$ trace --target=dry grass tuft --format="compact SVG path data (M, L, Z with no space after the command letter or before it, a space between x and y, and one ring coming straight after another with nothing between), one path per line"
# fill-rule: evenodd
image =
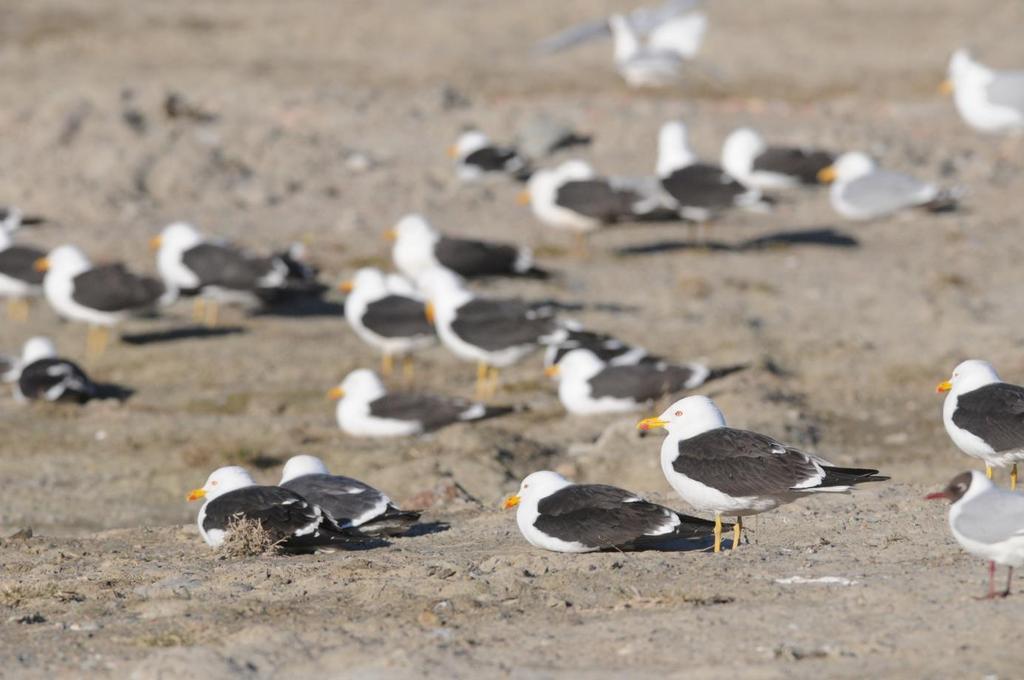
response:
M221 555L232 558L238 558L258 556L277 552L278 548L284 539L275 537L257 520L241 517L237 517L228 524L226 538L219 550Z

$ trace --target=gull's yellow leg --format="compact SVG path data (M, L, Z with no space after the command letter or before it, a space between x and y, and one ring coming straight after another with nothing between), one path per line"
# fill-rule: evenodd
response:
M403 378L406 383L410 385L413 381L414 375L414 362L412 356L404 356L402 360L402 368Z
M714 552L718 554L721 550L722 527L721 514L717 512L715 516L714 537Z
M193 301L192 318L195 323L202 323L205 319L205 299L200 296L196 296Z
M738 546L740 542L742 529L742 517L736 517L735 522L733 529L733 533L732 550L735 550Z
M497 392L500 382L500 369L493 367L489 369L488 377L487 396L492 399Z
M990 465L986 463L986 477L991 480L993 477L993 469Z
M87 358L95 358L104 353L108 340L108 331L107 327L90 325L87 335L87 341L86 354Z
M381 358L381 372L383 376L390 377L393 372L393 356L389 353L385 352Z
M205 306L204 323L209 329L217 326L219 318L219 303L213 300L205 301Z
M1015 490L1017 485L1018 470L1017 463L1013 463L1011 468L1010 479L1010 486L1011 490Z
M18 322L23 322L27 321L29 314L29 304L24 298L16 297L10 297L7 302L7 315L10 320Z
M489 372L489 368L486 362L480 361L477 365L477 373L475 389L476 398L484 398L486 389L486 384Z

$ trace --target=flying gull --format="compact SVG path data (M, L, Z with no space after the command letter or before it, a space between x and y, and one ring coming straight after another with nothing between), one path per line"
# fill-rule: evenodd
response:
M1003 382L989 363L981 360L967 360L956 366L950 379L939 384L936 389L939 393L946 392L943 408L943 422L946 430L956 446L967 455L984 460L987 478L992 478L993 467L1011 465L1011 489L1015 489L1017 482L1017 463L1024 459L1024 387Z
M696 394L677 401L659 416L643 420L636 426L643 431L663 427L669 432L661 447L661 466L667 480L683 500L699 511L714 512L718 524L723 514L735 517L732 548L736 548L740 542L743 517L758 514L815 493L847 492L856 484L889 479L878 475L876 470L836 467L819 457L787 446L766 435L727 427L723 415L711 399ZM715 551L720 551L721 530L716 528Z
M701 4L701 0L666 0L657 6L643 6L633 9L626 16L631 28L639 35L657 43L659 40L656 36L659 30L667 32L665 38L670 39L678 47L684 47L679 38L671 35L677 30L671 26L678 19L688 19L691 14L702 14L694 10ZM537 52L549 54L559 52L579 45L597 38L606 38L612 34L607 18L600 18L572 26L540 42L535 48ZM703 31L695 37L692 50L694 54L699 46Z
M80 249L70 245L61 245L35 263L36 269L45 273L43 287L46 299L57 314L64 318L89 324L87 355L92 356L102 353L107 343L109 328L121 322L131 314L149 311L155 306L166 290L158 280L129 272L122 263L93 265Z
M7 316L13 321L27 321L29 308L25 298L39 296L42 292L43 273L38 271L34 266L37 261L46 256L44 252L35 248L13 243L12 234L20 224L20 220L10 222L15 226L7 227L6 220L0 224L0 297L7 298Z
M750 128L738 128L729 135L723 145L721 161L725 170L745 186L764 191L782 190L804 185L815 185L820 183L817 173L834 163L834 155L827 151L785 146L769 146L757 132Z
M695 363L675 365L662 362L615 366L607 364L587 349L576 349L567 353L559 363L546 369L547 376L559 378L558 397L567 411L577 415L591 415L603 413L620 413L638 410L667 395L694 388L704 383L711 372L706 366Z
M663 506L652 503L627 490L603 484L574 484L555 472L539 471L529 475L522 481L519 491L504 501L504 508L517 507L516 520L523 537L532 545L550 551L576 553L610 550L634 549L652 546L674 539L697 539L711 536L716 526L710 521L685 515Z
M852 220L869 220L886 216L908 208L922 208L932 212L946 212L956 208L956 199L953 193L942 190L934 184L922 181L910 175L877 167L875 163L866 153L853 151L840 155L834 164L819 171L819 179L824 182L831 182L830 199L833 209L842 216Z
M514 148L496 146L485 133L475 129L470 129L462 132L449 150L449 156L456 161L456 173L459 179L465 182L475 181L490 173L500 173L509 175L520 181L528 179L530 171L526 162Z
M433 431L454 423L479 421L513 412L513 407L490 406L453 397L409 392L388 392L377 375L367 369L358 369L348 374L340 384L329 391L328 396L338 401L336 416L339 427L348 434L360 437L380 437L409 436Z
M258 522L271 538L284 550L304 552L349 546L358 540L348 531L339 529L325 516L319 507L290 490L275 486L257 486L246 469L236 466L221 467L211 473L205 484L189 493L187 501L205 499L196 518L200 533L207 544L214 548L222 546L234 522L244 519Z
M614 43L613 54L616 68L628 85L640 88L659 88L669 86L680 81L685 62L696 55L707 26L707 18L703 13L695 12L674 18L662 24L643 41L627 18L618 14L612 15L608 20Z
M943 499L950 501L949 524L953 536L966 552L989 561L989 590L984 599L1009 596L1014 568L1024 565L1024 497L1017 493L1000 489L978 471L959 473L942 491L926 495L926 499L932 500ZM996 564L1006 565L1008 569L1006 588L1000 594L995 591L995 576Z
M412 286L399 277L387 277L380 270L368 267L360 269L350 281L341 284L341 288L348 293L344 308L345 317L355 333L365 342L381 352L382 373L388 377L393 371L393 357L403 358L403 370L408 380L412 374L412 353L434 345L437 339L433 325L427 320L425 302L413 292Z
M952 56L949 63L947 80L943 85L943 90L953 95L956 107L962 119L973 129L986 133L1012 133L1024 130L1024 70L1010 71L996 71L974 60L966 49L958 49Z
M331 475L322 460L312 455L298 455L290 458L285 464L279 486L294 492L310 502L320 507L324 515L337 526L370 536L395 536L407 532L420 517L420 511L402 511L382 492L360 481L348 477Z
M386 236L393 241L392 256L396 268L413 281L432 268L443 267L465 278L496 276L510 276L547 278L550 274L534 265L532 252L528 247L447 236L438 231L422 215L410 214L400 219L393 230L389 230Z

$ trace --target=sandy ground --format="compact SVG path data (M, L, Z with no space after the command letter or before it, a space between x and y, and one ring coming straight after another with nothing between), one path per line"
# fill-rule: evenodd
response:
M303 239L332 279L388 257L380 233L404 212L421 211L450 232L509 238L531 244L561 276L553 282L498 282L483 287L492 293L624 304L636 311L581 313L580 320L671 357L753 367L707 387L734 425L768 432L845 464L880 467L894 479L845 498L816 499L764 516L741 551L717 556L698 551L559 556L529 548L497 502L529 471L546 468L647 492L677 506L657 466L658 437L640 438L632 416L592 419L565 416L535 358L509 371L501 401L527 404L526 413L417 440L380 442L350 439L337 430L323 392L350 369L377 361L336 316L251 318L229 311L224 323L240 331L221 337L116 346L86 367L99 379L131 385L138 393L124 405L97 402L82 408L26 407L0 396L0 536L31 526L36 537L0 542L0 667L4 676L260 677L563 676L810 677L1012 677L1020 673L1020 598L977 603L987 577L982 564L960 552L946 531L944 509L920 498L968 465L943 434L935 386L962 357L988 357L1010 381L1024 380L1020 323L1020 144L978 137L934 91L951 49L967 42L997 66L1024 64L1017 39L1024 7L1002 2L714 2L703 61L717 73L669 93L637 95L619 84L604 43L551 60L525 56L528 44L565 24L622 6L613 2L352 2L251 0L219 3L38 0L0 5L0 199L47 215L57 223L24 236L45 247L73 240L98 260L121 259L152 272L146 240L169 220L183 218L261 249ZM712 227L712 239L731 245L779 233L832 229L855 247L797 243L761 249L675 250L622 256L618 249L688 239L680 227L624 225L596 235L589 262L567 257L567 239L540 226L513 200L518 187L506 181L458 186L443 149L469 121L506 140L539 113L560 116L597 136L584 155L608 173L650 172L659 123L683 115L699 151L712 159L730 128L751 123L775 140L867 149L887 165L968 189L965 211L947 216L912 215L865 225L844 223L831 213L824 193L798 192L771 216L735 215ZM372 482L449 529L397 540L387 549L320 556L225 559L202 545L183 495L220 464L241 463L272 484L284 459L299 451L320 455L336 470ZM81 358L85 333L38 304L28 324L1 323L0 347L12 351L31 334L50 334L69 357ZM436 349L422 356L419 386L470 395L474 370ZM161 105L170 91L218 117L211 123L166 118ZM188 326L184 305L157 321L133 321L121 330L127 336ZM791 578L839 577L837 584L779 582Z

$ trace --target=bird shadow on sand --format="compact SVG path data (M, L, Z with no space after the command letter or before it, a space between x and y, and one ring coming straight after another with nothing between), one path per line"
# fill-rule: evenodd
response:
M199 325L189 325L156 332L121 335L121 342L132 345L144 345L178 341L182 340L215 338L246 333L248 331L244 327L238 326L210 327Z
M702 538L687 538L680 537L641 543L623 552L700 552L711 551L713 547L713 541L712 537ZM724 550L731 546L731 539L723 538L722 545ZM606 550L605 552L617 552L617 550Z
M93 398L103 400L113 399L121 402L125 402L135 394L135 390L129 387L113 383L95 383L96 392Z
M446 532L451 529L450 524L444 522L427 522L423 523L418 523L414 525L407 531L399 535L399 537L408 538L423 536Z
M275 317L296 318L319 317L344 317L344 304L321 299L303 299L266 305L252 313L252 317Z
M739 253L746 252L754 252L794 246L815 246L845 248L854 248L860 245L859 241L853 236L830 227L823 227L803 230L782 231L734 243L720 241L676 240L669 240L624 247L617 250L616 254L622 256L642 255L681 250L729 252Z

